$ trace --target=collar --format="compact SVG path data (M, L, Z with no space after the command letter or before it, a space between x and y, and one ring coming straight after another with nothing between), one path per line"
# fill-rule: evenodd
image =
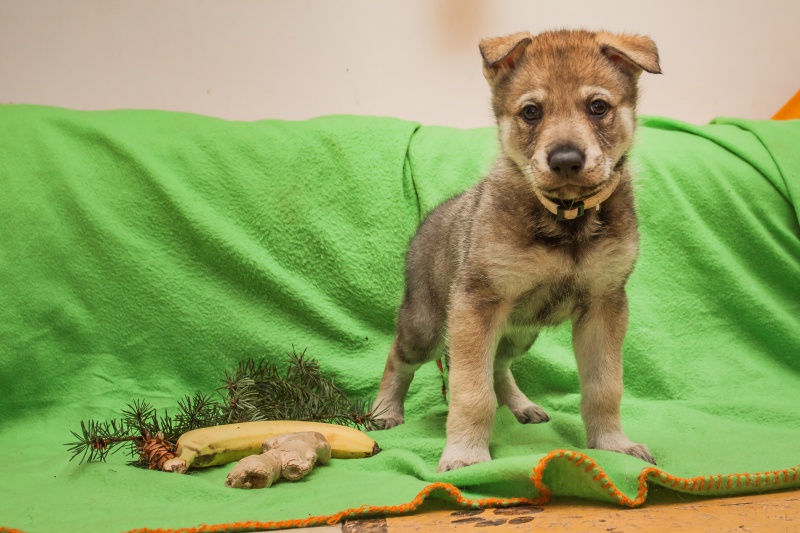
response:
M607 183L601 190L590 196L579 199L567 201L570 205L564 205L547 197L537 189L535 193L541 203L548 211L557 216L557 220L571 220L583 216L585 210L591 209L597 207L599 211L600 204L609 198L619 184L622 173L618 172Z

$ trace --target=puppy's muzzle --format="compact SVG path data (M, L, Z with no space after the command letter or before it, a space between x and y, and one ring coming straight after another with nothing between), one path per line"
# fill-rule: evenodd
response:
M583 152L573 145L563 145L557 147L551 151L548 157L548 164L551 171L562 179L568 182L574 180L583 168L585 163L585 158Z

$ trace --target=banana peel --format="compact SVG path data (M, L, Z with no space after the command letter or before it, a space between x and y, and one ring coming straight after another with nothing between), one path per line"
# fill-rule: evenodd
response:
M161 469L165 471L184 473L190 468L201 468L222 465L237 461L248 456L261 453L263 443L268 439L289 433L312 431L320 433L327 438L331 446L331 457L336 458L359 458L370 457L378 453L380 449L376 442L363 432L350 427L319 422L289 421L255 421L207 427L189 431L180 436L176 444L175 458L166 461Z

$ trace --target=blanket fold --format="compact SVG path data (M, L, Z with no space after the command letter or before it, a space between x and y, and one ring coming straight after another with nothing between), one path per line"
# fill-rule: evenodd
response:
M384 451L369 460L336 460L297 483L283 483L265 490L239 491L225 488L226 466L180 476L132 468L120 453L104 463L71 464L65 445L82 419L115 417L134 398L173 410L182 394L216 389L223 370L246 357L283 358L284 351L307 350L351 397L374 397L392 337L396 309L402 296L405 247L421 219L439 203L475 183L487 169L497 149L494 128L459 130L385 118L334 116L299 122L274 121L236 122L163 111L82 112L46 107L0 106L0 414L0 530L113 533L132 530L229 531L322 524L370 514L408 512L434 497L465 506L511 505L570 495L634 506L645 502L648 484L712 496L800 486L800 151L800 121L773 122L722 118L702 127L657 117L643 117L633 155L642 254L629 283L630 324L624 347L626 385L621 418L630 438L648 444L658 462L657 468L628 456L586 449L569 324L546 331L514 369L520 388L550 413L550 423L522 426L505 407L498 411L491 446L493 461L442 474L434 471L444 443L447 410L436 365L422 367L410 388L405 425L372 434Z

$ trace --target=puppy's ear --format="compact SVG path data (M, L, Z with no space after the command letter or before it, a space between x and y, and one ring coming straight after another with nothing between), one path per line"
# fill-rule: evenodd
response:
M490 83L499 78L508 75L517 65L527 47L531 42L531 35L526 32L519 32L508 36L482 39L479 45L480 52L483 59L483 71L486 78Z
M640 35L627 35L602 32L597 34L597 38L600 44L603 54L620 67L627 70L635 75L639 75L642 70L657 74L661 73L658 51L654 42L648 37Z

